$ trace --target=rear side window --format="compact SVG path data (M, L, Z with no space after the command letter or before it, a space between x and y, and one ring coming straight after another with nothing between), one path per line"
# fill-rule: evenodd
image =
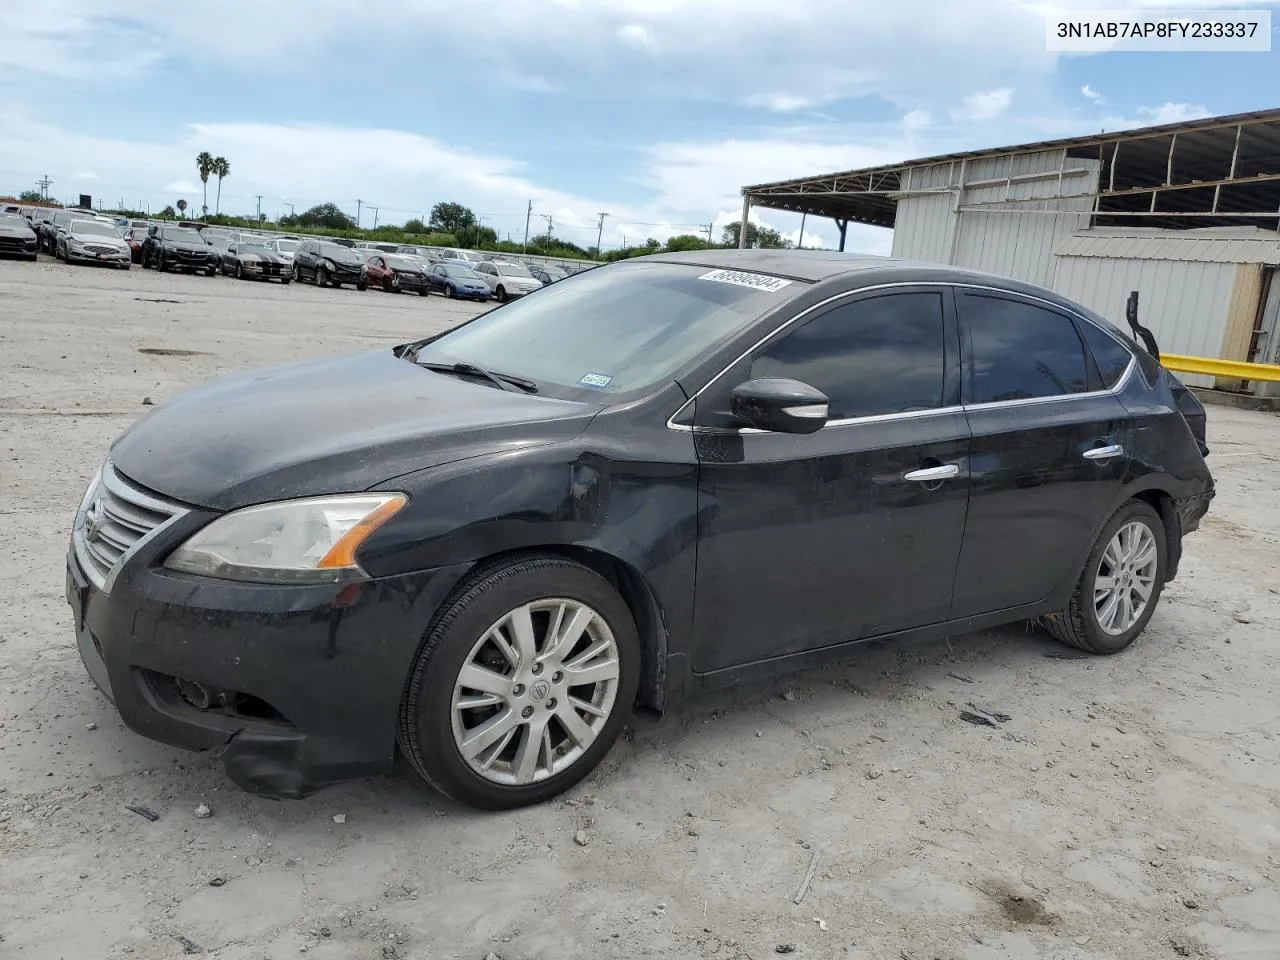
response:
M1132 355L1130 351L1109 334L1092 323L1082 322L1080 326L1086 343L1093 356L1101 377L1103 388L1110 389L1116 385L1132 361Z
M918 292L876 297L839 306L809 321L770 346L752 362L751 378L778 377L795 379L821 390L829 399L830 418L835 420L940 408L944 381L944 318L941 294L934 292Z
M971 404L1060 396L1084 392L1089 388L1084 348L1072 322L1067 316L1021 301L979 295L967 294L959 298L971 345L970 376L966 399Z

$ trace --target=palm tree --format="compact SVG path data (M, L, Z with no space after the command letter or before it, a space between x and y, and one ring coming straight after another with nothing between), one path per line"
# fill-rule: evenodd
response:
M196 158L198 172L204 189L203 210L207 215L207 182L210 175L213 171L213 167L214 159L208 151L201 151Z
M180 215L185 216L185 212L187 208L188 204L184 199L179 199L176 203L177 209Z
M230 171L230 165L226 158L222 157L213 158L212 167L212 173L217 176L218 181L217 188L217 194L215 204L215 214L218 214L220 210L220 193L221 183L224 177L228 176Z

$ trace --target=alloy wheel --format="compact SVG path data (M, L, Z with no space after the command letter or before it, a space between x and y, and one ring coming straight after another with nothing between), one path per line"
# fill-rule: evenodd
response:
M1097 622L1102 631L1112 636L1124 635L1142 617L1155 588L1159 559L1155 536L1147 524L1136 520L1125 524L1117 530L1102 553L1094 580L1093 601Z
M604 618L588 604L562 597L535 601L516 608L494 623L472 647L455 681L451 712L454 743L463 759L475 773L494 784L525 785L559 774L575 764L601 733L616 704L621 667L618 643Z

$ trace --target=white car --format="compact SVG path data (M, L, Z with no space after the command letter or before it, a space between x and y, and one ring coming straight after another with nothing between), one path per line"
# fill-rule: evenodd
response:
M521 264L502 261L485 261L473 266L474 270L489 287L500 303L531 293L542 288L541 281L535 278L526 267Z
M76 261L105 263L128 270L132 261L131 248L113 222L101 219L72 219L67 225L64 232L58 237L55 254L69 263Z
M294 257L294 253L300 245L301 241L288 238L274 238L269 240L265 241L264 246L275 253L288 263L292 263Z

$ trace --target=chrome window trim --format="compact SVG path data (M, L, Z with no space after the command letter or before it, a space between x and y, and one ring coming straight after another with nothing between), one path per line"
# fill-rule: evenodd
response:
M799 322L816 311L840 301L870 292L908 287L945 287L957 290L974 290L996 293L1036 303L1067 314L1093 326L1114 340L1130 353L1130 362L1114 387L1096 391L951 406L936 409L830 420L820 429L870 423L942 415L973 410L995 409L1117 395L1125 389L1137 365L1137 359L1131 346L1105 327L1101 326L1082 313L1058 303L1020 291L984 284L943 281L915 280L873 285L836 294L809 307L763 336L712 377L669 416L665 427L676 432L727 434L755 434L772 433L757 428L709 427L673 423L676 418L731 369L777 334ZM1082 345L1087 352L1088 344L1082 341Z

